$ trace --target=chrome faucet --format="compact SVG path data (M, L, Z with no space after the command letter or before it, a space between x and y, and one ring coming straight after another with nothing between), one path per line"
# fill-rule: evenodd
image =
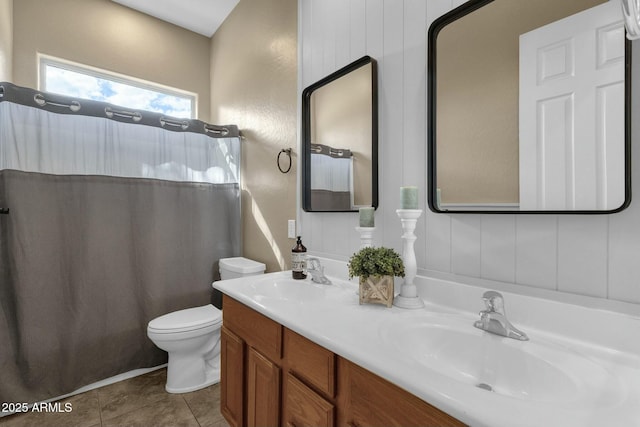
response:
M525 333L519 330L509 322L506 316L503 296L499 293L495 291L486 291L482 296L486 309L479 312L480 320L473 323L475 327L495 334L523 341L527 341L529 339Z
M309 257L307 260L307 272L311 274L311 280L316 283L327 285L331 285L332 283L324 274L324 268L321 264L319 259L314 257Z

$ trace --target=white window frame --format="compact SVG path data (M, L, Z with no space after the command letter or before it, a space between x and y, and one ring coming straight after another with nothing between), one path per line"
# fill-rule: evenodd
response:
M166 95L189 99L191 106L191 119L195 119L198 117L197 113L198 97L197 93L187 91L133 77L74 62L45 54L37 53L38 71L38 90L47 91L46 84L46 67L51 66L82 74L123 84L138 88L149 90Z

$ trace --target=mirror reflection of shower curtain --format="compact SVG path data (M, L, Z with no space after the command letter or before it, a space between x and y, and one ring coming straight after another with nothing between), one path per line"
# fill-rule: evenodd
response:
M0 103L0 206L10 208L10 214L0 216L0 364L2 368L1 402L34 402L66 394L91 383L134 369L156 366L166 362L166 354L147 339L146 326L150 319L171 311L209 303L217 259L240 255L239 137L214 138L202 133L168 131L157 127L119 122L98 117L56 113L8 101L6 89Z
M323 154L311 153L311 204L315 210L336 211L353 209L354 203L353 180L353 157L338 158Z

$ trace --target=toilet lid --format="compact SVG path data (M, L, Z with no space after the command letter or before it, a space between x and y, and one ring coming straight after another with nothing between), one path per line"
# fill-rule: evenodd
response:
M169 313L156 318L150 321L148 325L148 329L158 333L170 333L190 331L208 327L218 324L222 322L222 312L209 303L208 305L180 310Z
M221 269L225 269L232 272L243 274L249 274L264 273L266 268L265 264L252 260L242 257L233 257L229 258L223 258L219 260L219 264Z

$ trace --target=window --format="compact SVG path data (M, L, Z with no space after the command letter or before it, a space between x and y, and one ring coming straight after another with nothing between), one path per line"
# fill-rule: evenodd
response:
M105 102L124 107L161 113L169 116L181 118L196 118L196 94L155 84L91 67L65 61L40 54L39 58L40 70L40 89L44 91L81 98Z

